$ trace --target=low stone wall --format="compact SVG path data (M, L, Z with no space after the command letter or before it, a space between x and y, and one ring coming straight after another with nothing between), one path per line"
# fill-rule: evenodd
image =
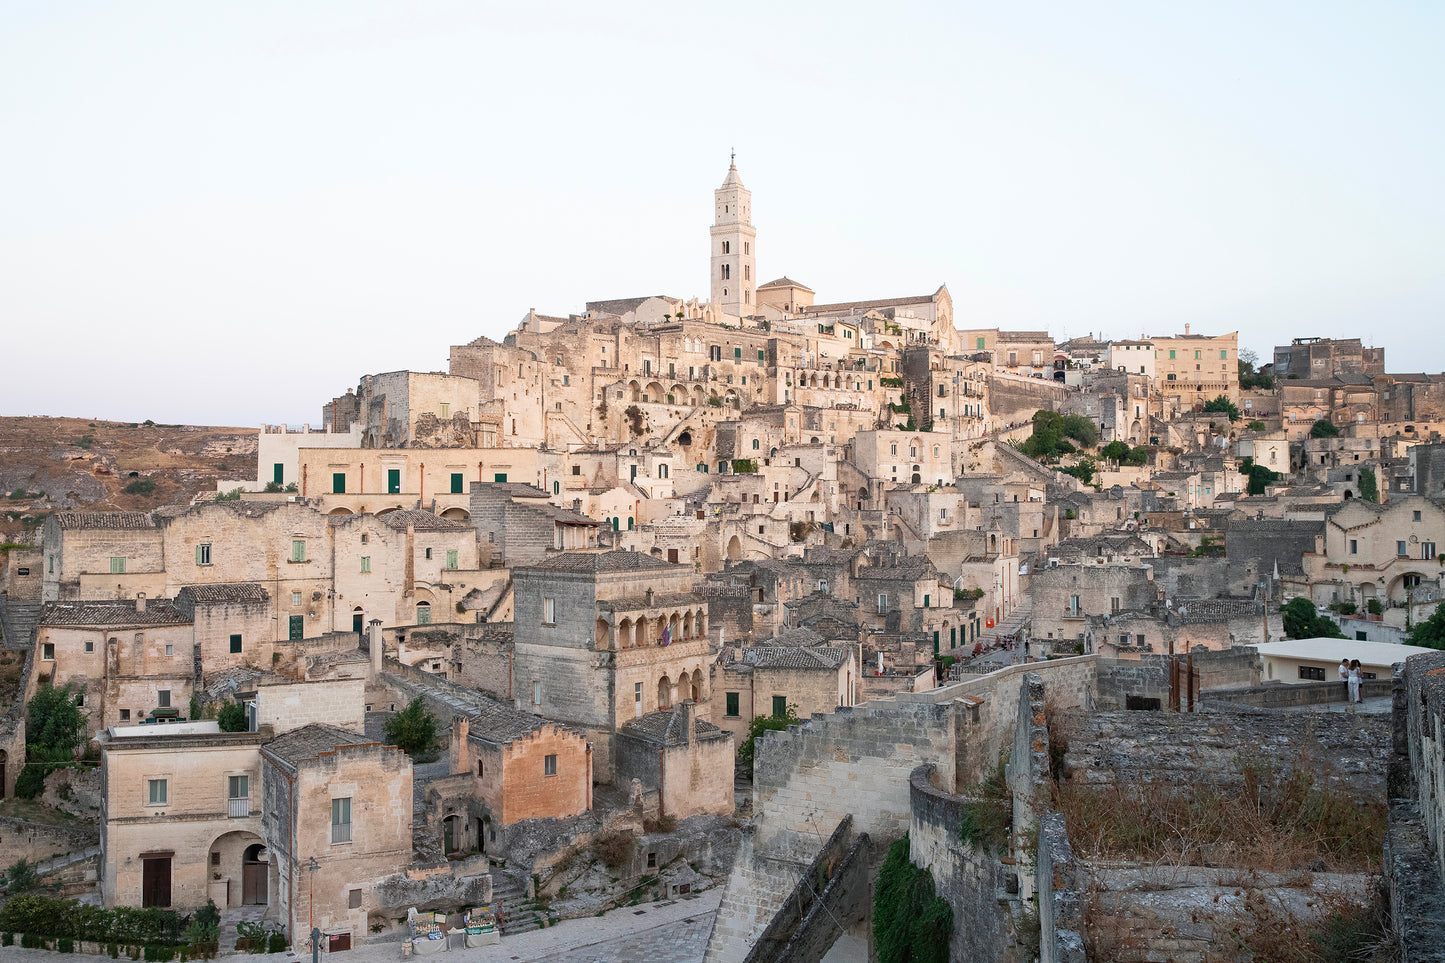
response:
M1161 710L1169 706L1169 658L1167 654L1142 653L1135 658L1100 659L1097 673L1098 706L1107 710L1143 707L1129 704L1131 699L1156 699ZM1193 665L1197 677L1196 700L1207 697L1206 691L1253 685L1259 681L1261 660L1253 647L1239 647L1225 650L1194 652ZM1176 656L1182 670L1187 664L1187 653ZM1181 704L1187 706L1187 690L1181 689Z
M1205 704L1217 703L1264 708L1295 708L1348 702L1348 689L1346 683L1336 681L1262 686L1244 688L1207 690L1200 695ZM1391 696L1393 689L1393 680L1389 679L1364 680L1360 687L1362 698L1381 698Z
M6 867L23 858L32 863L79 852L99 842L99 831L92 826L68 826L39 823L8 816L0 816L0 867Z
M959 836L964 798L938 788L930 781L937 771L931 765L915 768L910 777L910 861L931 871L938 894L953 908L953 932L950 939L949 959L993 963L1004 960L1009 941L1008 912L999 895L1017 888L1013 879L1014 871L995 856L964 842Z
M1274 710L1232 708L1227 711L1195 713L1145 712L1069 713L1061 721L1060 734L1068 741L1065 764L1074 780L1095 786L1121 780L1161 780L1183 786L1231 788L1239 782L1242 763L1264 763L1280 774L1307 765L1326 784L1364 802L1386 799L1387 762L1391 744L1391 724L1387 716L1344 713L1293 713Z
M820 850L804 871L780 910L763 930L744 959L744 963L764 963L779 960L790 947L793 959L802 959L805 954L802 942L794 943L805 921L817 913L817 905L825 896L829 887L838 880L838 872L846 856L855 855L848 868L855 874L861 864L864 870L862 884L863 904L870 890L866 874L866 860L858 861L851 817L845 817L838 824ZM856 882L848 887L851 897L846 908L849 916L855 916L858 903ZM825 954L833 941L829 940L815 959ZM815 931L807 942L811 944L818 942L819 935ZM857 841L866 843L866 833ZM833 902L838 902L836 890Z
M1040 821L1036 876L1040 926L1040 963L1085 963L1083 884L1085 875L1075 860L1066 832L1063 815L1051 812Z
M1390 765L1391 822L1385 846L1385 876L1390 896L1392 923L1401 943L1403 963L1440 963L1445 960L1445 858L1445 778L1445 652L1412 656L1399 668L1393 682L1394 705Z
M851 814L858 832L867 832L879 847L902 837L910 828L909 773L919 765L934 764L940 785L953 790L979 781L996 763L1013 736L1023 676L1035 672L1044 682L1051 700L1064 707L1092 707L1095 661L1094 655L1009 667L988 675L918 693L905 693L816 716L786 731L767 733L758 744L755 767L753 828L739 852L714 928L706 959L712 961L740 961L797 883L798 875L817 854L824 830Z
M1257 919L1257 907L1301 922L1306 933L1330 914L1339 901L1365 907L1373 897L1374 877L1366 874L1301 873L1292 875L1254 872L1246 870L1163 865L1139 867L1089 864L1090 888L1087 923L1094 958L1119 963L1200 963L1217 959L1220 947L1228 944L1228 932Z

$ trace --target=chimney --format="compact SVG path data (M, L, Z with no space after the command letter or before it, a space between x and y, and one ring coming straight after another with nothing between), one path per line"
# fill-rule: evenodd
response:
M147 612L147 601L145 593L138 593L136 599L135 607L138 614Z
M686 742L690 746L696 743L696 728L695 705L692 701L682 701L678 707L683 716L686 734Z
M458 715L453 720L451 740L451 748L452 774L470 773L472 769L468 740L469 734L469 720L466 716Z
M1186 323L1184 326L1184 333L1187 337L1190 333L1190 324Z
M371 673L373 677L380 675L383 667L384 651L384 643L381 631L382 622L378 619L372 619L369 624L369 650L371 665Z

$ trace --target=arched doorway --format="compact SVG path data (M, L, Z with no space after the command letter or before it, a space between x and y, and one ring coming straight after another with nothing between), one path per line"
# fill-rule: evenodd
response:
M700 702L702 698L702 675L699 669L695 669L692 674L690 688L691 692L690 697L693 702Z
M359 635L363 633L365 620L364 611L361 606L355 606L352 611L352 631Z
M447 816L443 822L443 846L445 855L451 855L459 852L462 847L464 834L460 816L453 814Z
M671 705L671 684L668 676L664 675L658 682L657 691L657 704L659 709L669 708Z
M224 905L219 908L235 907L246 905L267 905L269 901L270 854L261 840L254 832L235 831L220 835L210 844L207 862L211 882L225 885ZM250 779L244 776L231 776L228 788L232 809L238 812L242 805L249 810Z
M487 850L487 845L491 832L491 821L488 815L477 820L478 842L478 851L484 854Z
M735 534L730 539L727 545L726 554L728 559L736 561L741 559L742 552L740 540Z
M243 854L242 867L242 905L266 905L268 901L268 870L265 846L259 842L247 847Z

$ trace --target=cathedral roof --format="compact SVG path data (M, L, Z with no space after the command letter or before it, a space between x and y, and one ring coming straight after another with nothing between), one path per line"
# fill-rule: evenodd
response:
M812 289L805 285L784 276L759 286L758 290L787 287L800 289L815 293Z

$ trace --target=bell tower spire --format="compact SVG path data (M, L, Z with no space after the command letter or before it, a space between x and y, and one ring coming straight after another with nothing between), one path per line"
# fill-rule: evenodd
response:
M711 229L711 301L720 306L723 313L740 317L756 314L756 231L751 222L751 193L744 186L737 172L734 151L730 154L730 166L722 186L715 191L715 222Z

